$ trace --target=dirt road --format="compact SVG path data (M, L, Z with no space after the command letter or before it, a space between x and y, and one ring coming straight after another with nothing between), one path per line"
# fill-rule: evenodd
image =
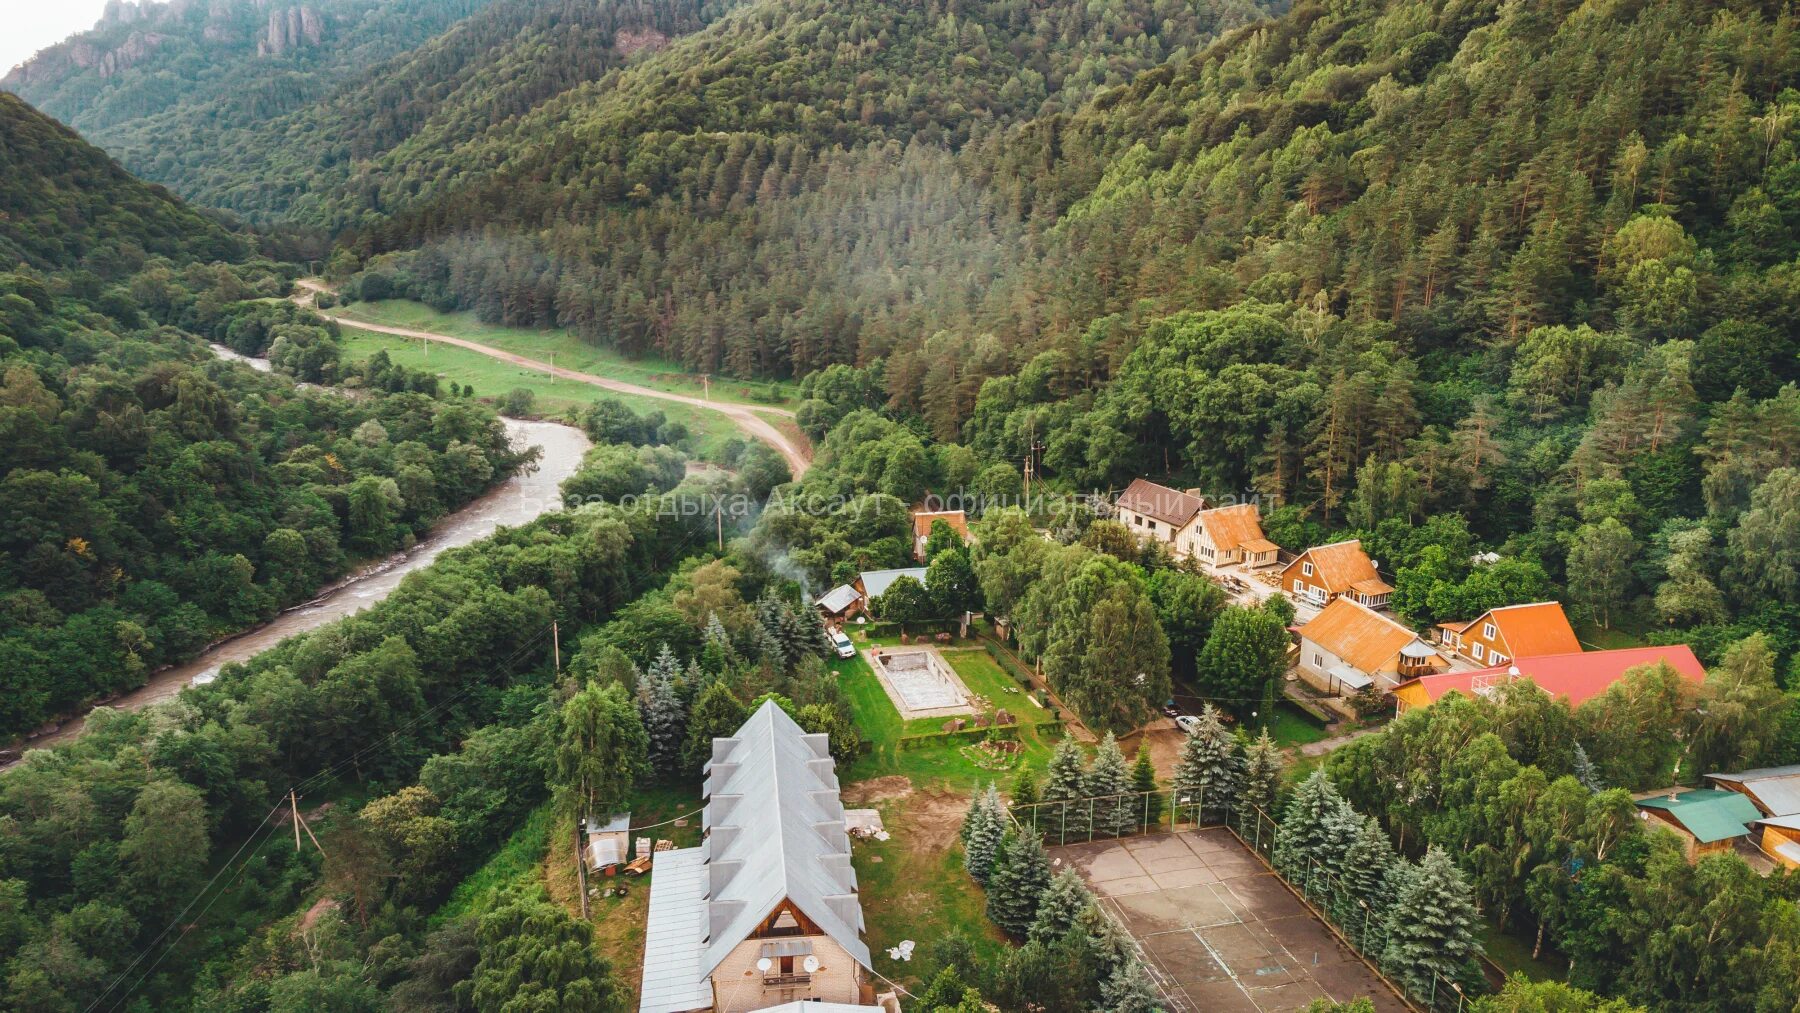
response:
M792 411L777 408L755 409L743 405L712 401L697 397L658 390L599 375L561 367L471 340L437 333L370 323L320 310L314 311L327 319L368 331L422 340L436 341L477 352L502 361L557 377L590 384L607 390L681 403L723 414L745 433L773 447L786 459L795 478L802 476L810 465L810 453L758 412L793 418ZM316 293L330 291L328 287L309 279L301 279L295 283L305 294L296 293L295 300L310 306Z

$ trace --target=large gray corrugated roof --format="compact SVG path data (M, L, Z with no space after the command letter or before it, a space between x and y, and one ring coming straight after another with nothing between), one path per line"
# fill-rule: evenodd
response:
M835 614L843 611L855 602L860 596L854 587L848 584L836 586L817 600L816 604Z
M714 739L713 759L706 766L705 850L709 888L707 945L698 970L706 976L785 899L789 900L864 967L870 964L869 950L859 937L864 925L836 775L824 734L808 734L771 700L750 717L731 739Z
M1707 778L1718 783L1737 786L1754 797L1771 815L1778 816L1800 813L1800 764L1779 767L1763 768L1733 773L1708 774Z
M893 583L901 576L909 576L924 584L927 569L922 567L864 571L859 575L866 595L870 598L874 598L886 592Z
M711 1007L713 999L709 975L699 969L706 928L706 871L702 847L661 852L655 858L645 936L645 951L639 1013L675 1013Z

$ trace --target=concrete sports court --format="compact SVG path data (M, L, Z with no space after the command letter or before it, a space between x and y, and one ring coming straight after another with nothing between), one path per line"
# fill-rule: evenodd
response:
M1136 937L1171 1013L1191 1011L1260 1013L1301 1009L1315 999L1326 997L1343 1003L1367 996L1379 1011L1406 1011L1407 1006L1227 829L1211 828L1050 848L1052 860L1075 865L1108 911Z
M934 648L930 647L877 648L870 652L873 668L903 719L946 717L974 713L969 692L955 672Z

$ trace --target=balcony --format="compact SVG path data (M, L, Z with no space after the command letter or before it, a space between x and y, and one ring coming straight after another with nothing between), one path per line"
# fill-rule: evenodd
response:
M787 973L783 974L771 974L763 976L763 987L768 988L785 988L806 987L810 986L812 976L808 973Z

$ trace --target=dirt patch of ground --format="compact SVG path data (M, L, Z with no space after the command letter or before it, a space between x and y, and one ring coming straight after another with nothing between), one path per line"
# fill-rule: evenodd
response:
M338 901L329 897L323 897L313 904L304 914L299 925L299 931L303 933L311 930L315 925L326 913L337 910L340 906Z
M1152 761L1159 777L1165 780L1171 779L1178 764L1185 734L1168 719L1160 719L1150 727L1120 740L1120 745L1128 760L1134 760L1140 743L1146 739L1149 741Z
M939 789L915 794L899 812L898 826L899 834L911 847L934 853L946 851L959 839L961 826L969 804L967 796Z
M847 806L865 807L880 802L905 798L913 793L914 789L909 778L903 775L888 775L851 784L841 789L841 800Z

